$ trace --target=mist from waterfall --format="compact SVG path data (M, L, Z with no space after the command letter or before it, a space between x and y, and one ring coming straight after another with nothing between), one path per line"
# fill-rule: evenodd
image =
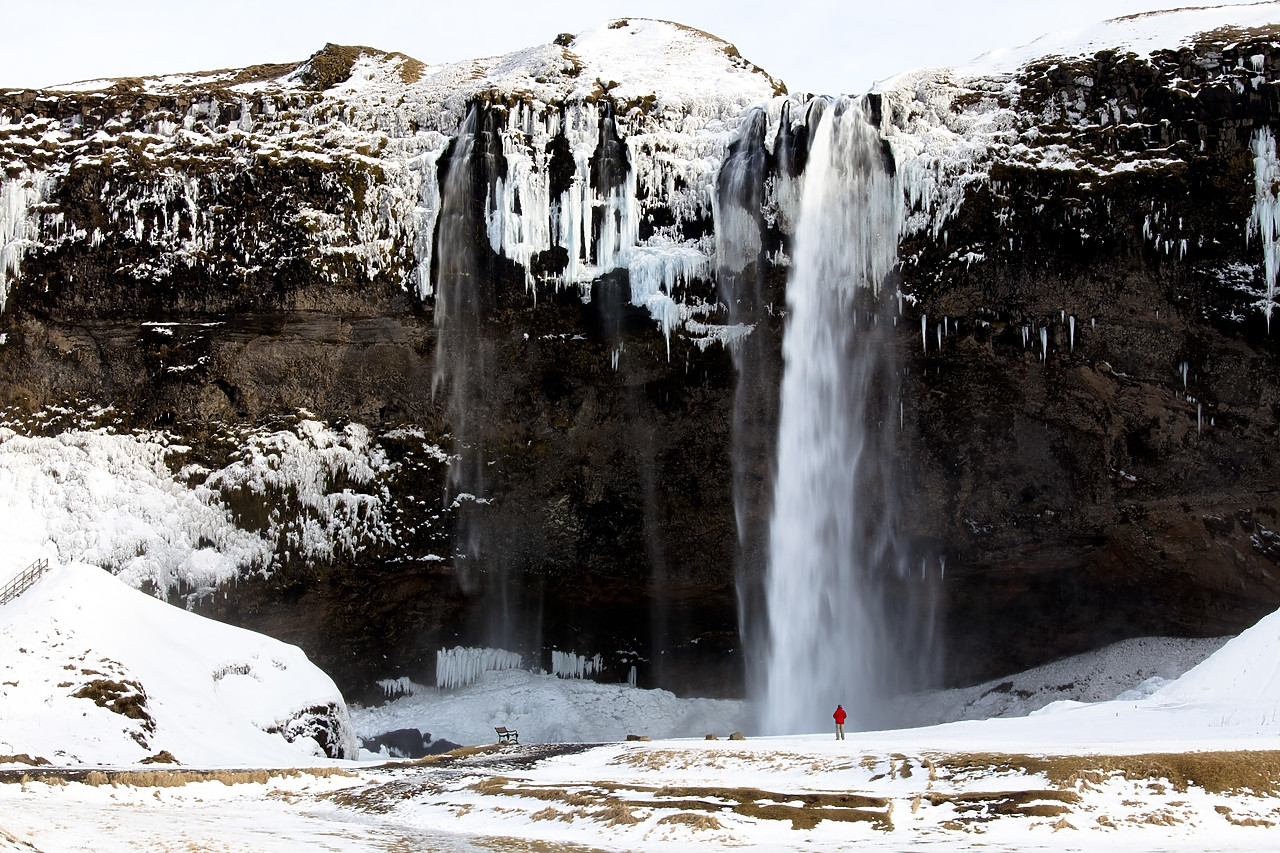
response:
M876 714L881 703L929 658L927 632L897 598L908 575L908 549L899 537L901 467L896 449L899 369L893 353L893 314L882 310L885 287L895 267L903 204L891 160L859 100L813 101L807 123L813 134L802 182L788 285L775 477L768 540L768 566L764 583L768 625L760 713L765 733L808 732L828 726L836 703L844 704L854 729L882 723Z

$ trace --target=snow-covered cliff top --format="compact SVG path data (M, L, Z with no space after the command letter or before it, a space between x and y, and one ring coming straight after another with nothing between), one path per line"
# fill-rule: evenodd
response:
M1188 44L1202 34L1221 29L1242 30L1280 25L1280 2L1263 2L1254 4L1195 7L1125 16L1074 29L1047 34L1023 46L992 51L954 70L956 76L980 76L1013 72L1041 58L1087 56L1105 50L1116 50L1146 56L1158 50L1172 50Z
M990 51L965 64L948 68L922 68L906 70L876 83L872 92L890 92L914 84L924 76L956 80L1007 76L1039 60L1055 57L1068 58L1090 56L1107 49L1147 56L1159 50L1175 50L1219 29L1227 39L1241 31L1280 27L1280 2L1262 2L1253 4L1194 7L1125 16L1071 29L1046 34L1024 45Z
M301 64L143 78L90 80L52 87L53 92L101 92L125 88L155 94L171 94L198 89L222 88L247 96L321 88L336 98L382 100L394 95L416 102L462 103L484 93L525 100L567 102L593 100L606 93L620 101L656 100L656 106L688 109L705 100L731 102L742 108L786 91L782 83L739 56L734 46L710 34L675 23L641 18L616 19L574 36L566 34L552 44L538 45L503 55L440 65L426 65L411 57L370 48L329 45Z

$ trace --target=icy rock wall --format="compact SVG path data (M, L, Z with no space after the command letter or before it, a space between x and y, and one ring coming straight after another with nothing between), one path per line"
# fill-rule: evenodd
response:
M50 99L12 93L0 102L0 152L13 162L41 161L49 215L67 215L65 228L36 216L29 191L6 190L6 294L21 254L96 253L114 274L137 282L135 301L213 309L220 301L317 305L299 289L318 284L340 288L393 285L425 303L435 297L436 232L442 201L438 164L472 112L480 108L498 127L502 169L489 177L483 225L491 251L523 267L527 289L580 287L585 300L594 281L615 270L629 271L632 305L646 307L666 335L711 309L713 180L725 147L745 105L766 99L778 86L717 39L674 25L637 19L585 34L570 49L548 44L489 60L427 69L402 57L334 46L278 78L239 72L149 78L136 90L95 90L93 84ZM705 84L650 91L650 67L689 64ZM341 58L342 74L318 73L323 55ZM614 83L620 63L641 81ZM193 295L190 283L205 279L214 294ZM644 59L644 51L661 53L662 64ZM69 283L53 280L55 294Z
M647 309L660 330L668 337L694 316L712 311L704 288L692 294L689 287L712 278L714 242L702 224L712 218L715 171L729 133L685 134L632 115L619 116L609 104L519 104L509 107L483 106L484 113L506 118L498 130L504 172L488 176L490 188L484 200L484 230L491 250L523 267L527 289L576 287L587 300L593 283L614 270L626 270L630 284L629 303ZM422 236L417 240L416 296L426 300L436 289L431 274L438 243ZM423 227L438 227L444 196L439 183L420 190ZM474 124L462 128L460 134L476 133Z
M261 533L278 548L286 561L293 555L307 562L353 556L367 546L395 540L395 532L382 513L389 494L375 480L389 468L384 452L370 437L367 427L353 423L337 433L318 421L303 419L295 429L250 435L228 465L210 474L194 491L207 503L233 503L240 508L238 522ZM198 472L187 471L188 476L198 476Z

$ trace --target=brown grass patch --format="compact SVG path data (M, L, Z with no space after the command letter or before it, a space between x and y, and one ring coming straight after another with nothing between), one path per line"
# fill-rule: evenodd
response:
M559 842L496 836L474 838L470 840L473 845L494 850L498 853L606 853L600 849L570 842Z
M966 754L934 757L937 766L952 775L974 772L1000 772L1044 775L1050 783L1060 787L1102 784L1106 779L1118 777L1131 781L1149 780L1155 793L1163 793L1162 780L1166 780L1177 792L1184 792L1193 785L1209 793L1232 793L1246 791L1259 795L1273 795L1280 792L1280 750L1259 750L1146 754L1111 756L1036 756L990 753Z
M0 764L23 764L29 766L46 766L51 764L48 760L42 757L33 757L25 753L13 755L0 755Z
M809 828L824 820L869 822L882 829L892 829L890 799L850 793L777 793L751 788L689 787L666 786L659 788L603 782L573 789L524 787L506 777L492 777L470 784L469 789L485 795L527 797L577 808L576 812L565 813L551 806L536 813L540 819L571 819L575 816L583 816L602 821L611 826L631 824L639 822L632 809L665 811L676 809L682 814L712 818L704 813L717 813L727 809L744 816L774 820L790 820L794 829ZM641 801L625 797L626 792L650 793L654 799ZM1073 792L1053 792L1067 796L1075 796Z
M846 822L867 822L884 831L890 831L894 828L889 813L860 809L799 807L781 804L744 803L734 808L736 813L749 817L772 820L790 820L794 829L811 829L824 820Z
M141 685L134 681L128 680L115 681L105 678L91 680L71 696L78 698L91 699L97 706L106 708L113 712L141 722L144 729L150 733L154 733L155 724L147 709L147 696Z
M1056 817L1071 811L1069 805L1080 802L1080 795L1071 790L1030 790L1021 791L961 793L951 794L933 792L920 795L932 806L951 804L958 814L962 815L961 820L974 821L990 821L1002 816Z
M659 820L657 824L681 825L688 826L695 830L723 830L723 825L713 816L688 812L680 812L676 814L666 816Z
M1229 807L1222 805L1217 805L1214 810L1220 814L1231 824L1235 826L1264 827L1272 827L1276 825L1273 821L1252 817L1236 818Z
M628 804L621 802L612 802L600 809L589 813L590 817L604 823L609 826L628 825L634 825L640 822L640 818L636 817Z
M502 745L498 744L488 744L484 745L459 747L446 753L425 756L409 761L403 761L385 765L390 768L442 764L446 764L470 757L501 751Z
M530 815L530 819L535 821L554 820L561 820L567 822L571 822L574 816L572 813L562 812L551 805L541 810Z
M103 771L99 770L81 771L62 769L55 771L41 771L25 774L19 780L0 775L0 781L42 782L48 784L62 784L76 782L96 787L107 785L146 788L160 788L179 787L196 782L219 781L226 785L252 783L265 784L274 778L295 778L306 776L325 778L334 776L355 778L356 774L340 768L322 767L305 769L246 770L210 770Z

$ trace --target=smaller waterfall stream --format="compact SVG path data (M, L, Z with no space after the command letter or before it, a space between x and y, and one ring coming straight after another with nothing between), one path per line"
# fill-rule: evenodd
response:
M898 535L899 473L895 442L899 419L896 359L892 356L891 315L880 315L881 290L895 268L903 198L880 138L857 101L813 102L808 122L813 135L802 186L787 295L776 475L769 532L769 562L765 585L768 614L767 667L761 709L763 730L773 733L811 732L825 725L837 703L845 705L856 728L873 723L879 704L914 657L925 653L897 623L887 590L905 576L908 557Z
M766 326L770 320L763 273L763 222L769 154L766 148L767 119L763 110L755 109L746 116L719 172L716 189L715 225L719 295L728 308L728 323L743 331L730 347L736 370L732 436L733 492L738 541L735 570L739 607L739 629L744 642L748 683L757 683L763 672L759 640L765 626L763 583L767 553L767 524L776 423L780 355Z
M474 248L476 227L473 158L478 117L474 108L469 113L455 141L443 183L435 253L438 265L434 322L438 334L432 393L447 393L445 415L453 435L455 459L450 463L445 504L472 501L483 494L484 475L483 456L477 429L483 415L482 377L486 355L479 330L483 319L481 293ZM479 550L478 533L470 511L461 512L457 550L465 560L474 562ZM465 587L476 584L473 571L459 572Z

